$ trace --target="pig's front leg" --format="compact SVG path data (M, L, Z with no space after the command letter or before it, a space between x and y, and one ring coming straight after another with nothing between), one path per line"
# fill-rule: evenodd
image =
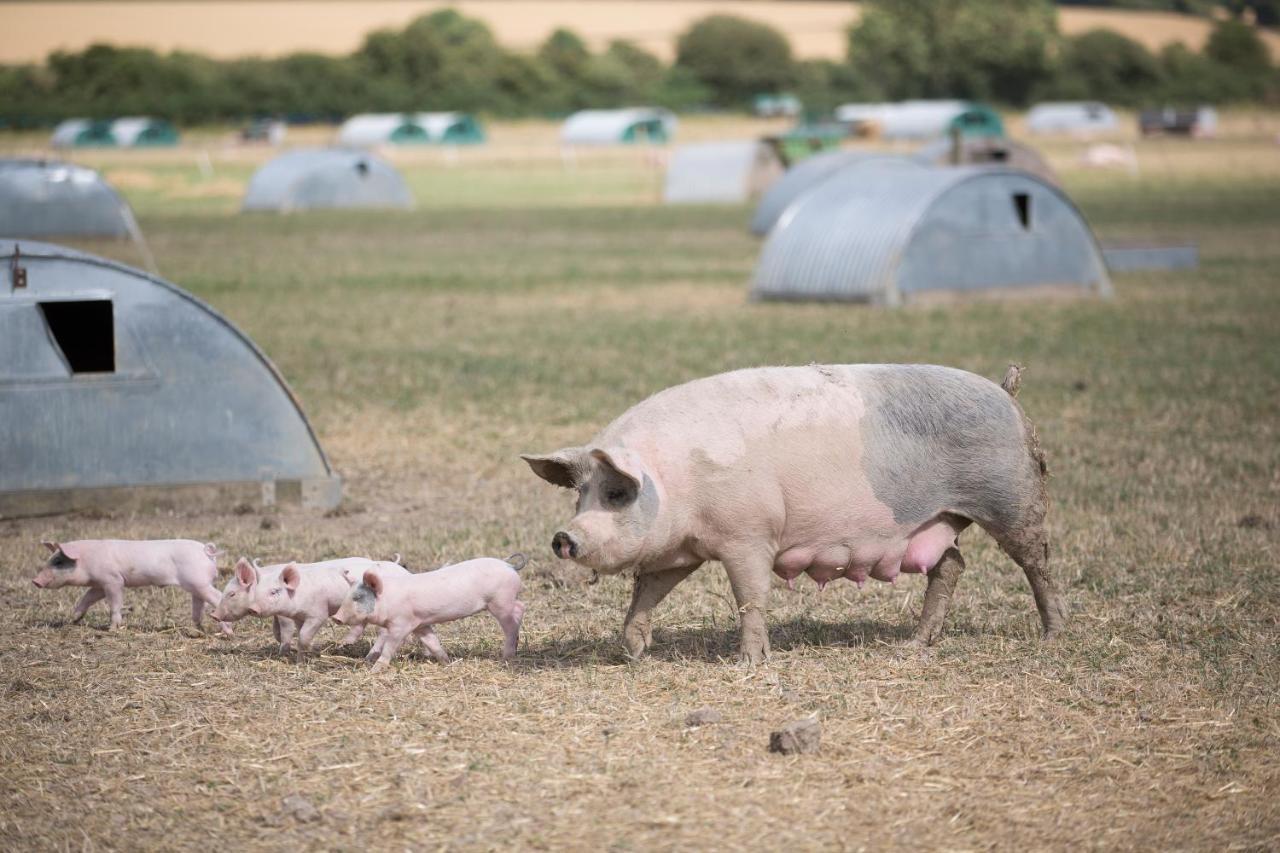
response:
M402 644L412 631L410 626L397 626L388 629L383 639L383 644L379 655L372 667L372 672L379 672L387 668L391 659L395 656Z
M721 556L737 604L741 628L740 633L740 661L754 665L760 663L769 656L770 650L767 623L768 596L771 585L773 554L764 550L743 550Z
M340 645L349 645L355 643L362 637L365 630L365 625L356 625L351 627L348 632L341 641Z
M279 654L284 655L288 654L292 648L293 639L297 630L297 625L291 618L279 617L274 617L274 631L278 644Z
M691 567L670 569L640 574L635 578L631 603L623 625L623 643L628 656L634 659L640 658L652 644L652 633L651 612L677 584L686 578L697 568L699 564Z
M323 618L307 618L302 624L299 630L298 639L297 661L302 662L311 650L315 636L328 621L327 617Z
M197 629L201 629L205 605L216 608L221 599L221 593L211 585L192 591L192 613L193 621ZM224 636L232 636L232 630L230 624L225 622L219 622L218 625Z
M451 660L440 642L438 636L431 625L425 624L415 632L420 642L436 661L442 664L448 664Z
M79 623L89 608L105 597L105 593L100 587L90 587L82 596L75 606L72 616L72 624Z
M122 625L123 619L122 613L124 588L123 583L104 586L103 591L111 611L110 631L117 629Z
M376 638L369 651L364 659L366 663L373 663L379 656L386 641L388 633L387 629L383 628L379 628Z

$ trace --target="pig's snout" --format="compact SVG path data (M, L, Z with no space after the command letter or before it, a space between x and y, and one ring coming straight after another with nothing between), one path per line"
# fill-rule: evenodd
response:
M248 612L253 615L257 616L261 616L261 610L259 606L255 605L248 606Z
M32 583L38 588L45 588L46 584L40 577L32 578Z
M578 544L568 532L560 531L553 536L552 548L553 552L561 559L568 559L575 558L579 552L579 548Z
M345 619L340 613L336 613L330 617L334 622L340 625L346 625Z

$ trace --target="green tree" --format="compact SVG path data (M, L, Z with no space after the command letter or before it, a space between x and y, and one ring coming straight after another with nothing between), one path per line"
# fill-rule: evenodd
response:
M1091 99L1140 107L1158 90L1163 80L1162 68L1154 56L1141 44L1111 30L1094 29L1067 39L1063 47L1054 82L1051 88L1053 96L1070 99Z
M756 93L780 91L791 86L795 79L795 65L788 40L773 27L729 15L714 15L696 22L678 38L676 65L687 71L710 91L715 102L727 106L744 106Z
M1051 74L1050 52L1056 37L1056 15L1053 5L1045 0L868 0L864 14L849 33L849 62L867 89L883 97L899 99L915 97L984 99L1022 105Z

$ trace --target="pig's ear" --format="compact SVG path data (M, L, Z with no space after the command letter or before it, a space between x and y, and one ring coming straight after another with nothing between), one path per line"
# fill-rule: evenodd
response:
M237 562L234 569L234 576L241 586L246 588L253 585L257 580L257 572L254 566L248 559L241 557Z
M80 557L81 549L77 546L70 547L66 544L62 543L58 543L58 548L64 556L71 560L78 560Z
M47 541L40 543L49 550L48 551L51 553L56 553L59 549L58 543Z
M589 461L584 449L580 447L563 448L546 455L522 454L521 458L526 461L537 476L557 486L565 488L576 488L585 480L589 470Z
M620 448L595 448L590 451L591 457L607 469L630 481L638 492L643 485L644 473L643 467L638 458L633 452Z
M297 590L300 580L300 573L295 563L290 563L283 569L281 577L284 583L291 593Z
M374 593L375 597L381 596L383 589L383 583L381 578L371 570L367 570L363 576L363 583Z

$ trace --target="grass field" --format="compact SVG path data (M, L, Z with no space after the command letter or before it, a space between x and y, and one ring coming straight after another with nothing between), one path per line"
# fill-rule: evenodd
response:
M641 2L610 2L606 0L364 0L346 3L329 0L27 0L0 3L0 17L7 37L0 42L0 63L41 62L52 50L77 50L98 42L200 52L211 56L280 55L298 51L348 54L359 47L367 33L378 28L402 27L416 17L447 6L484 21L502 44L516 50L533 50L557 27L570 27L596 51L614 39L628 39L667 60L674 56L676 38L694 21L711 14L728 13L767 23L786 34L798 58L843 60L847 46L846 30L860 15L860 4L839 0L645 0ZM1179 41L1198 51L1207 38L1213 22L1202 18L1161 12L1067 7L1059 10L1060 29L1069 36L1094 28L1114 29L1154 50ZM1275 57L1280 57L1280 34L1265 30L1264 37Z
M653 203L657 169L650 154L601 155L566 166L550 153L522 158L502 147L448 164L438 153L401 156L422 207L414 213L240 217L233 209L256 154L214 149L211 177L196 168L196 151L94 154L134 203L163 273L237 321L276 362L299 394L348 489L339 513L245 512L229 506L0 521L0 593L9 621L0 639L0 841L6 849L495 849L1275 849L1280 843L1280 508L1280 242L1280 156L1271 115L1230 119L1228 138L1207 142L1138 142L1139 174L1082 172L1074 142L1047 145L1055 167L1103 239L1196 239L1203 254L1199 271L1117 276L1115 300L972 302L883 310L849 306L750 304L744 296L758 246L745 232L747 208L666 209ZM1038 426L1051 466L1053 555L1074 615L1065 639L1045 647L1022 573L977 530L963 536L968 565L942 642L922 654L901 647L919 609L923 581L773 590L773 659L755 670L737 666L733 599L719 567L704 567L659 608L652 656L627 664L617 635L630 590L622 579L588 579L551 558L548 542L571 502L530 474L515 454L580 442L634 401L667 385L724 369L770 363L909 361L947 363L997 378L1011 359L1028 365L1020 400ZM179 593L132 591L124 631L105 633L106 610L94 609L81 627L64 624L76 595L32 588L43 539L192 536L265 561L400 552L415 570L479 554L529 553L523 645L512 666L497 661L501 633L487 616L440 628L455 663L443 668L414 653L377 676L358 665L367 643L343 649L327 628L322 653L303 665L273 656L268 627L244 621L231 641L193 633ZM767 753L770 730L813 713L825 726L821 753L787 758ZM685 714L704 705L722 712L721 723L688 728ZM550 138L551 128L495 127L495 138ZM134 260L126 244L85 244L94 251Z

